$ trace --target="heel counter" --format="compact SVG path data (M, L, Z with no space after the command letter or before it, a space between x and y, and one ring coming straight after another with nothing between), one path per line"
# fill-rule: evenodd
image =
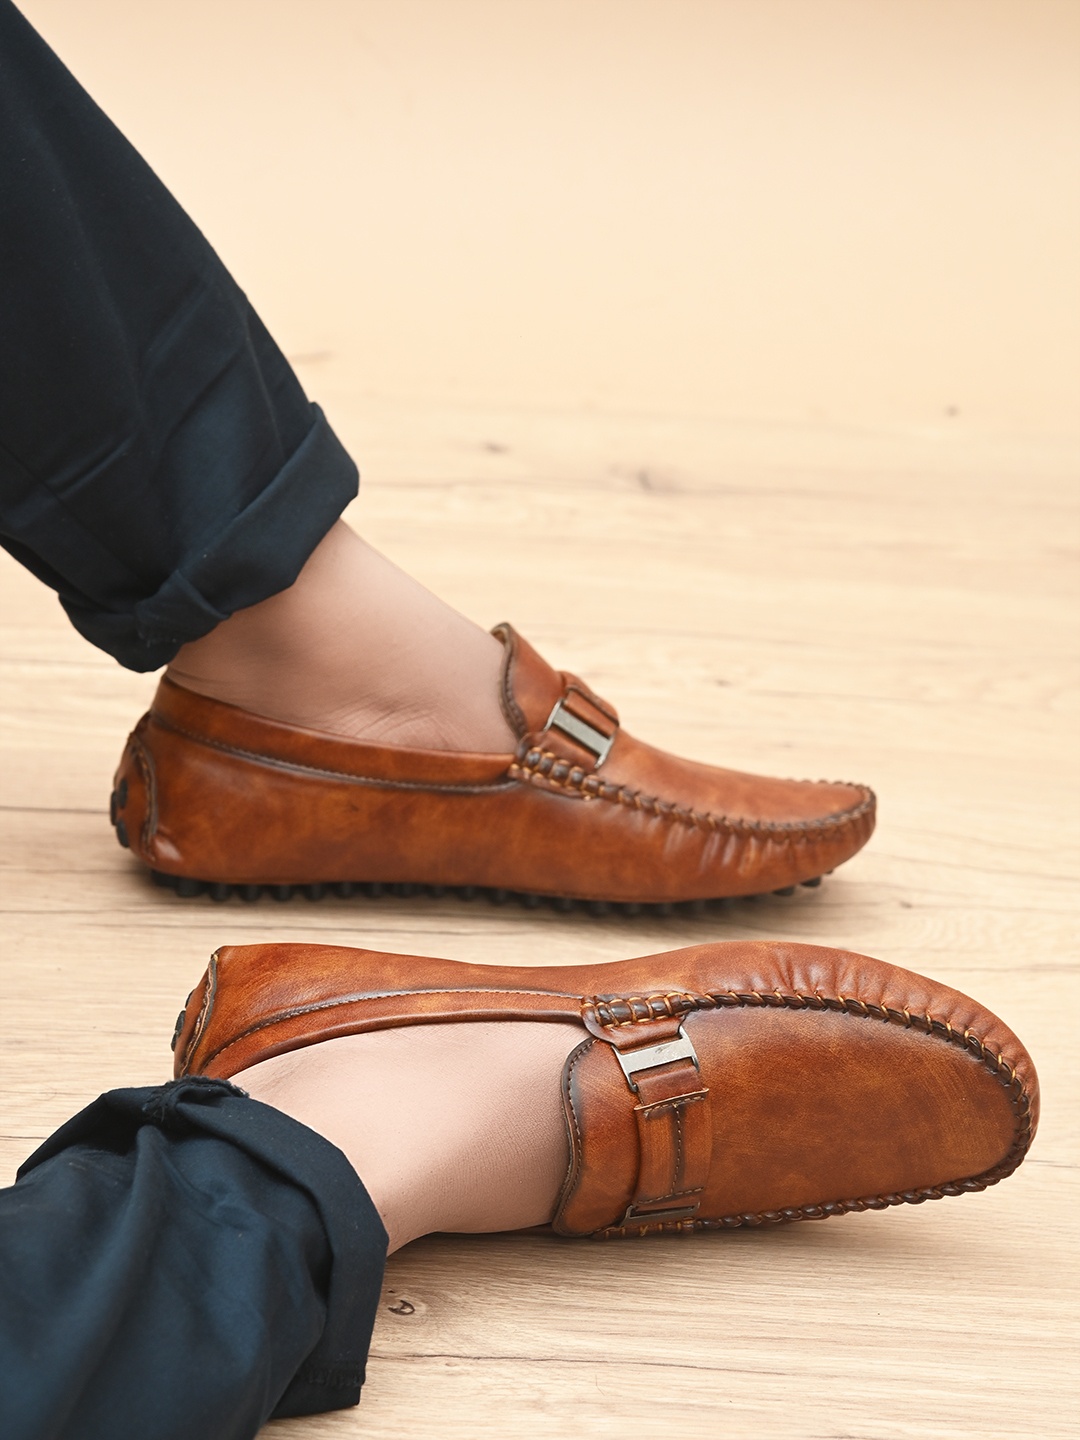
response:
M110 819L121 847L130 848L134 856L147 863L151 863L158 820L157 789L153 760L145 740L151 717L147 714L143 716L127 741L115 774L110 802Z
M180 1078L185 1075L203 1073L194 1058L196 1049L208 1023L216 999L217 981L218 952L214 952L209 961L207 969L199 983L189 995L178 1017L172 1043L174 1058L173 1066L174 1078Z

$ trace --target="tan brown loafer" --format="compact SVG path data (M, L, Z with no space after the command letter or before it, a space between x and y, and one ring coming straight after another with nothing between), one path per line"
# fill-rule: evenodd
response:
M1011 1174L1026 1154L1037 1120L1038 1088L1033 1063L1010 1029L975 1001L932 980L864 956L816 946L732 941L589 967L504 968L319 945L230 946L218 951L180 1016L174 1041L175 1073L227 1078L262 1060L337 1036L383 1028L452 1021L543 1020L580 1031L561 1076L571 1161L552 1227L561 1234L607 1236L754 1225L837 1215L979 1191Z
M555 671L507 625L496 630L506 648L500 701L519 742L515 755L460 754L367 744L268 720L162 681L150 711L129 738L116 777L111 811L118 838L178 893L255 899L265 885L282 900L300 886L314 899L330 884L345 894L364 887L486 889L494 895L625 904L666 904L789 890L800 883L809 885L860 850L874 829L875 801L865 786L767 779L679 759L636 740L620 728L616 711L572 675Z

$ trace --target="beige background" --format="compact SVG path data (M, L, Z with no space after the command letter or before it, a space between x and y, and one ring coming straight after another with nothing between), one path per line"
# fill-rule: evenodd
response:
M1080 303L1078 155L1080 8L1073 0L372 0L30 0L24 7L205 228L291 352L332 357L356 388L380 394L793 421L942 425L944 418L1012 428L1074 428Z
M360 1411L274 1427L279 1436L793 1437L1058 1437L1076 1433L1077 1173L1077 494L1080 374L1080 5L1039 0L577 0L304 0L24 0L24 9L170 184L219 248L360 461L366 484L350 517L372 540L482 622L511 618L554 660L587 675L637 733L707 759L780 773L867 778L881 793L882 825L870 848L813 895L735 908L708 921L606 921L443 903L185 904L150 888L113 841L102 810L122 740L153 688L79 642L51 596L9 562L0 563L0 916L5 1004L0 1011L0 1146L7 1178L36 1141L103 1087L162 1077L173 1016L213 946L227 940L312 937L498 962L615 958L705 939L768 934L853 945L972 991L1029 1043L1045 1085L1045 1121L1031 1159L1014 1179L983 1197L777 1232L605 1247L523 1238L427 1239L392 1261Z

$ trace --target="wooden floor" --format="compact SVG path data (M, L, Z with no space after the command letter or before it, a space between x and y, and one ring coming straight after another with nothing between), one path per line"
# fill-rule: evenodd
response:
M867 780L880 794L880 826L868 850L812 893L738 906L714 918L635 921L521 912L456 901L187 902L153 888L115 841L106 814L112 767L153 686L81 643L50 594L0 556L0 920L4 1003L0 1010L0 1180L61 1121L104 1088L165 1078L174 1016L213 948L222 942L305 938L522 964L612 959L712 938L779 937L842 944L939 977L998 1011L1031 1049L1044 1087L1044 1121L1030 1158L1014 1178L980 1196L762 1233L601 1245L540 1237L427 1238L391 1259L360 1410L272 1426L279 1440L462 1440L476 1436L898 1440L905 1437L1062 1437L1076 1435L1080 1142L1077 700L1077 457L1063 416L876 418L836 397L827 419L738 421L721 405L642 405L629 385L621 402L440 400L431 376L379 396L357 378L358 338L341 353L295 342L297 368L363 466L365 486L349 517L369 539L479 621L510 619L554 662L576 670L617 703L631 731L699 758L775 774ZM40 0L25 7L57 43L93 9ZM283 306L292 277L267 286L269 307Z
M795 435L722 425L450 411L350 410L344 395L333 408L371 471L355 520L369 536L457 602L488 621L508 615L554 659L577 669L616 699L634 731L702 757L783 774L865 777L881 794L881 825L869 849L814 893L738 907L719 919L635 922L528 913L459 902L184 903L151 887L115 842L104 812L112 764L153 682L125 674L77 640L51 596L9 562L1 566L3 707L3 1153L7 1171L62 1119L104 1087L165 1077L173 1016L213 947L222 942L302 936L490 962L608 959L717 937L778 936L844 944L929 973L977 996L1011 1023L1033 1052L1045 1089L1043 1127L1030 1159L1014 1178L983 1196L773 1232L606 1246L536 1238L426 1239L391 1260L360 1412L274 1427L281 1436L670 1435L672 1406L690 1433L780 1437L1057 1436L1075 1433L1077 1195L1076 716L1067 645L1073 595L1063 542L1072 526L1067 458L1046 447L988 456L963 440Z

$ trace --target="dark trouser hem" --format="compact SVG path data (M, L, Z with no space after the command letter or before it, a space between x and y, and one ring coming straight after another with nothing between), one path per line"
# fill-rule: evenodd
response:
M314 424L294 454L241 513L223 524L220 532L207 540L198 553L170 574L154 595L137 603L133 611L119 615L83 609L64 601L73 624L88 640L110 653L129 669L146 672L168 663L183 643L208 633L225 618L292 585L309 556L358 492L357 469L317 406L313 405Z
M358 490L357 470L216 254L168 191L8 0L0 0L0 524L0 544L55 590L81 634L133 670L155 669L235 610L252 605L291 584L310 553Z
M345 1156L315 1132L225 1083L193 1077L162 1086L108 1092L64 1125L25 1162L15 1185L0 1192L0 1430L7 1440L191 1440L249 1440L268 1419L342 1408L357 1403L379 1295L387 1240L379 1215Z

